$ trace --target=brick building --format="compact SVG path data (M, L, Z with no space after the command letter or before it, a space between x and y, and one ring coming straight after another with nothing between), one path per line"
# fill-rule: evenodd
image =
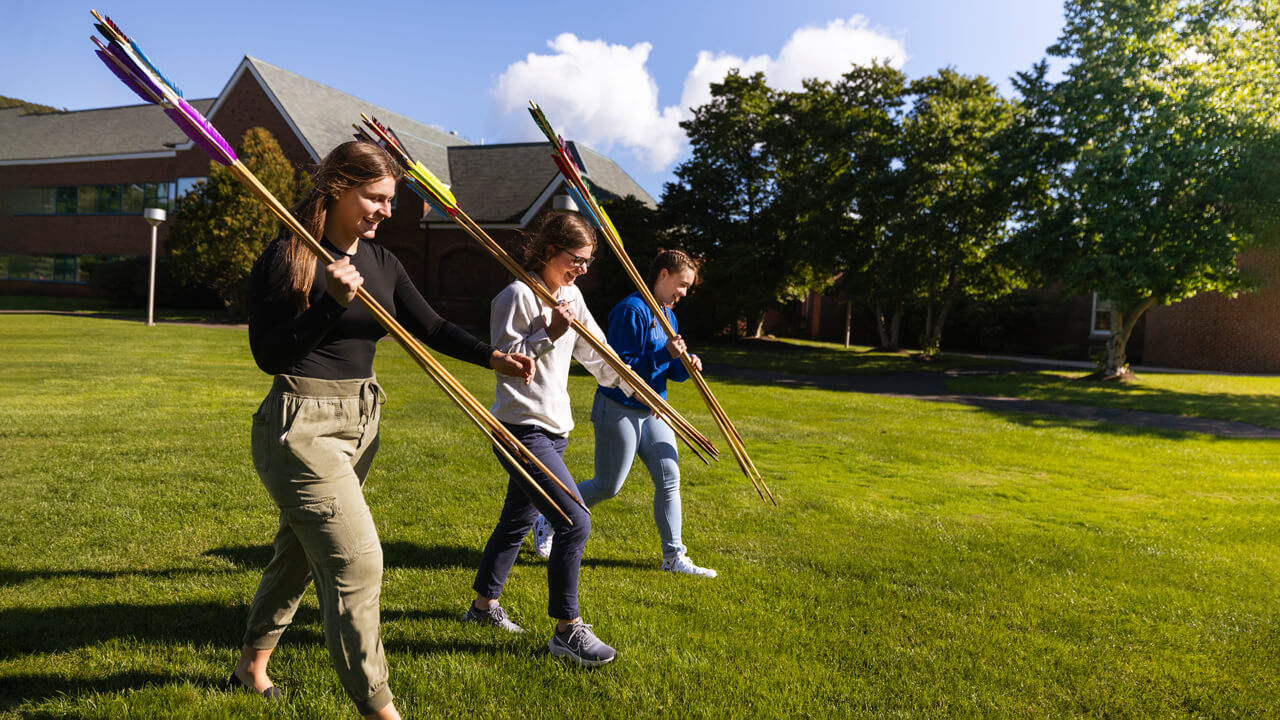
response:
M86 294L85 269L103 258L150 254L149 228L139 215L145 206L172 210L173 200L207 175L210 160L161 112L151 104L80 111L28 114L19 108L0 110L0 294ZM456 136L246 55L217 98L191 101L234 146L250 127L263 126L275 136L287 157L299 168L313 166L332 148L352 137L352 126L364 112L392 126L411 154L450 186L465 210L500 243L516 245L518 233L552 205L552 199L563 187L546 145L539 143L476 145ZM403 185L397 195L394 216L380 226L377 241L394 251L427 298L452 320L482 325L489 298L509 280L503 269L449 221L428 213L425 204ZM654 200L609 158L574 144L600 199L633 195L652 206ZM162 246L167 233L167 222L158 230Z
M1143 316L1128 343L1127 354L1131 362L1145 366L1248 373L1280 373L1280 249L1247 251L1238 258L1242 272L1257 288L1232 298L1220 293L1205 293L1169 306L1152 308ZM944 350L1040 355L1060 359L1085 360L1102 350L1113 322L1108 304L1095 296L1066 296L1057 288L1026 290L996 303L962 305L949 317L944 333ZM846 306L844 297L815 294L772 318L772 328L787 329L818 340L843 341ZM855 344L877 344L865 307L853 307L852 324ZM907 317L901 337L906 346L914 346L919 331L917 318Z

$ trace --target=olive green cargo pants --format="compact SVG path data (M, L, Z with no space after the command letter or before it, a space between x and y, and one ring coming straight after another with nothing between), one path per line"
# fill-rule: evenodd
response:
M392 701L379 626L379 606L383 559L377 531L361 489L378 446L381 391L373 378L335 381L280 375L252 420L252 456L261 480L280 511L279 528L273 541L274 553L251 604L244 643L256 649L274 648L293 617L307 585L314 579L327 647L343 687L363 715L374 712Z

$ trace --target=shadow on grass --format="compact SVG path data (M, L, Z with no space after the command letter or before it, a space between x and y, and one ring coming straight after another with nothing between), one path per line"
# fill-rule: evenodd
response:
M0 649L0 657L8 658L30 653L60 652L98 644L117 638L132 638L147 642L165 642L238 646L243 633L246 609L242 606L231 606L209 603L181 603L174 604L87 604L69 607L14 608L0 611L0 637L7 639ZM301 623L307 620L301 611L295 622Z
M1038 400L1185 416L1193 416L1254 424L1265 427L1280 428L1280 415L1275 394L1263 393L1192 393L1155 387L1141 383L1105 383L1073 377L1067 378L1025 373L1012 373L1000 376L985 377L977 374L965 373L963 377L948 379L947 388L953 392L995 396L1010 396Z
M384 569L432 570L437 569L478 568L482 558L482 547L450 545L423 546L409 541L383 541ZM268 545L232 546L217 548L206 551L205 555L223 558L241 569L265 568L272 556L272 548ZM594 558L588 556L582 560L582 565L588 567L632 568L649 569L651 564L638 561L612 558ZM544 561L534 558L532 552L527 550L520 553L516 561L516 565L542 565Z
M109 580L125 578L173 579L195 576L205 576L218 571L205 568L175 568L160 570L99 570L77 569L45 569L23 570L8 568L0 568L0 587L12 587L31 581L70 578L78 578L96 580Z
M0 677L0 710L12 710L26 702L37 702L60 695L74 696L83 694L108 693L138 689L147 686L183 684L191 679L169 674L134 671L129 671L91 679L65 677L57 675L22 674ZM65 718L66 714L46 712L35 712L22 715L29 718ZM213 686L221 686L220 681Z

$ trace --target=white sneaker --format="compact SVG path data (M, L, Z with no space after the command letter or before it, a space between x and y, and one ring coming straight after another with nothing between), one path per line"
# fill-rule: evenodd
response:
M685 554L681 554L671 559L664 559L661 566L664 571L703 577L713 578L717 576L717 572L713 569L700 567L691 562Z
M554 528L549 524L544 516L539 515L535 521L533 531L533 543L535 551L539 557L545 560L549 558L551 552L554 535Z

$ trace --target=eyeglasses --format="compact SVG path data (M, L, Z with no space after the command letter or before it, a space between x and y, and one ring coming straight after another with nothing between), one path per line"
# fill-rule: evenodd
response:
M572 264L578 268L587 268L597 259L593 256L578 256L567 250L560 251L567 254L572 258Z

